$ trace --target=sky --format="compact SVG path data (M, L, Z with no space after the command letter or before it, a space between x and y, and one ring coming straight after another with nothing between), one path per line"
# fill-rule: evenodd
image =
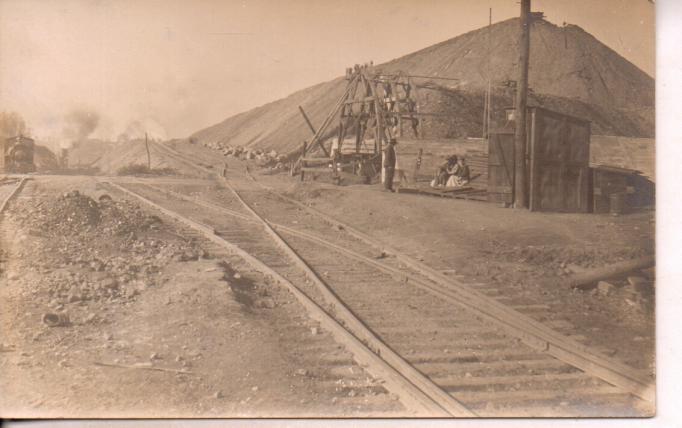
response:
M35 138L64 138L67 118L80 116L85 112L98 118L92 137L113 139L125 131L145 129L162 138L183 137L238 113L288 95L297 90L343 75L346 67L371 60L379 64L486 25L490 7L495 22L518 16L520 4L511 0L109 0L0 0L0 110L18 112L24 117ZM653 77L655 72L655 7L650 0L532 0L532 11L542 11L550 22L560 25L564 22L579 25Z

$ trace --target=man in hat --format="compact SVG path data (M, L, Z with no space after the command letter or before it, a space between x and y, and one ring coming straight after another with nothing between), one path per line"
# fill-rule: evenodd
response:
M394 173L395 175L396 158L395 145L397 144L397 140L391 137L385 150L384 159L385 180L384 183L385 190L388 191L394 192L393 185Z
M450 155L442 165L440 165L432 183L432 187L438 187L445 186L450 176L456 172L457 162L457 155Z

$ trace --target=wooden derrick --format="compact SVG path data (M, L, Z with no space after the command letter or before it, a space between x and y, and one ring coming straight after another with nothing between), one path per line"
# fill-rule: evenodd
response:
M386 73L378 72L371 63L346 69L347 88L332 110L316 131L303 109L299 107L306 122L313 132L313 137L305 147L295 168L306 168L306 163L329 164L333 176L338 178L339 167L350 166L353 173L358 173L361 165L370 166L375 172L381 169L381 158L385 143L394 138L403 138L410 129L412 134L411 138L423 139L423 117L430 114L420 112L419 92L413 78L436 79L444 79L439 77L419 76L411 76L402 72ZM330 128L335 121L337 129Z

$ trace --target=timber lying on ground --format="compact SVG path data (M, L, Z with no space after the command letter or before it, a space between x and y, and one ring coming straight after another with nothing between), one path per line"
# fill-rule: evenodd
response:
M568 286L575 288L582 288L591 286L598 281L614 277L622 276L630 272L651 267L655 265L655 259L652 255L638 259L620 262L612 264L608 266L595 269L572 276L568 280Z

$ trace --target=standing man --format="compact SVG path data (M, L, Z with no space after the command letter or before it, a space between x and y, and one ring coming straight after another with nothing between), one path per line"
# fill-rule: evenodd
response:
M385 150L384 163L385 175L385 179L384 183L385 191L389 191L394 192L393 185L393 180L395 172L396 161L396 157L395 146L397 142L395 138L391 138Z

